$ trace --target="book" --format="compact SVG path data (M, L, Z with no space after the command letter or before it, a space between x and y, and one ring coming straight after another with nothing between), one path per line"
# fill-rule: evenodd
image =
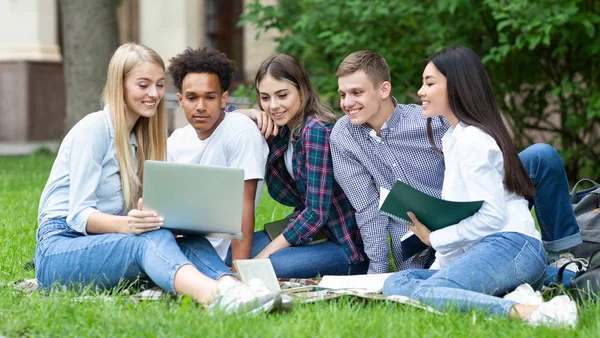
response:
M333 289L346 289L362 293L379 293L382 291L385 280L394 273L384 273L380 274L347 275L340 276L334 275L324 275L318 286L322 288Z
M234 260L233 263L242 281L247 283L252 279L258 279L262 280L268 289L276 292L281 291L280 286L272 265L270 259L247 259L243 260Z
M284 219L264 224L264 229L267 234L272 241L281 234L283 233L289 222L289 219L286 218ZM312 241L307 243L306 245L312 245L322 243L329 239L326 233L321 229L314 237Z
M420 191L401 181L396 181L390 190L380 188L380 200L379 207L381 212L386 215L401 222L413 224L407 214L409 211L413 212L418 219L432 231L438 230L458 223L462 220L473 215L481 208L483 201L474 201L466 202L448 201L432 196ZM427 247L414 234L403 237L401 242L403 258L408 258Z

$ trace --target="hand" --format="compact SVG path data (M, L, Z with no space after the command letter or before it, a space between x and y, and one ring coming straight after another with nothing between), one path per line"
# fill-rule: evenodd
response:
M412 212L408 212L407 214L411 220L414 224L415 225L407 224L409 228L422 242L428 246L431 246L430 238L430 234L431 232L424 224L420 222L416 216Z
M274 122L268 115L265 111L254 109L239 109L234 111L235 112L243 114L247 116L254 121L255 121L258 127L265 138L269 138L271 135L276 136L279 131L279 127Z
M256 122L258 127L261 131L265 138L269 138L271 135L276 136L279 131L279 126L275 124L273 120L265 111L261 111L255 110L257 112L256 117Z
M290 247L291 245L285 238L281 233L279 236L278 236L262 250L259 254L254 257L254 259L263 259L268 258L273 254L278 251L284 248Z
M268 253L265 249L267 248L265 248L258 254L252 259L266 259L270 257L270 253Z
M130 210L127 216L127 224L128 226L125 232L130 233L137 235L150 231L158 230L163 224L163 218L158 216L154 211L148 211L150 210L142 211L142 197L138 201L138 208Z

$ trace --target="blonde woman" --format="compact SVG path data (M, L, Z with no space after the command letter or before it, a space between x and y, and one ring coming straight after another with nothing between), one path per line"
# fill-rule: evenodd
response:
M143 210L140 200L144 160L165 160L166 145L165 110L164 103L165 67L163 61L153 50L141 45L129 43L118 48L110 61L104 93L104 109L86 116L74 126L63 140L40 201L35 261L36 275L41 287L45 289L57 284L68 286L92 286L107 289L128 281L147 280L170 292L192 296L199 303L213 304L226 310L259 310L281 300L278 295L240 283L222 261L205 237L187 237L175 239L171 232L161 228L163 218L151 211Z

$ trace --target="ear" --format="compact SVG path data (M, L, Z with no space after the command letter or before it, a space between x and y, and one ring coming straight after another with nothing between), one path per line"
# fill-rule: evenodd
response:
M227 100L229 96L229 92L228 91L224 91L221 97L221 108L225 108L227 104Z
M183 101L182 103L183 97L180 93L177 93L177 96L180 107L183 107Z
M379 90L380 90L381 99L384 100L386 100L391 94L391 83L388 81L384 81L380 86Z

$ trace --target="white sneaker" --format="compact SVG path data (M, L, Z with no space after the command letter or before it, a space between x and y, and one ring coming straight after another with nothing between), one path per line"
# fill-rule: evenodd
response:
M534 326L542 325L553 326L567 326L574 328L577 322L578 316L578 311L575 302L565 295L561 295L555 297L549 301L542 304L531 315L525 319L526 322Z
M502 298L513 301L519 304L528 305L541 305L544 301L539 291L534 291L530 285L526 283L519 286L513 291Z
M269 291L261 280L250 280L247 285L239 281L228 278L218 283L218 293L213 303L209 305L209 311L214 312L223 312L229 314L237 313L238 314L255 314L264 312L268 312L273 309L278 307L281 303L281 298L278 292Z
M559 255L559 259L556 261L551 263L550 266L559 268L566 264L569 264L564 268L574 272L578 272L586 270L589 264L587 260L583 258L575 258L573 254L566 252L568 253L563 253ZM582 264L583 268L580 270L577 264L573 262L579 262Z

